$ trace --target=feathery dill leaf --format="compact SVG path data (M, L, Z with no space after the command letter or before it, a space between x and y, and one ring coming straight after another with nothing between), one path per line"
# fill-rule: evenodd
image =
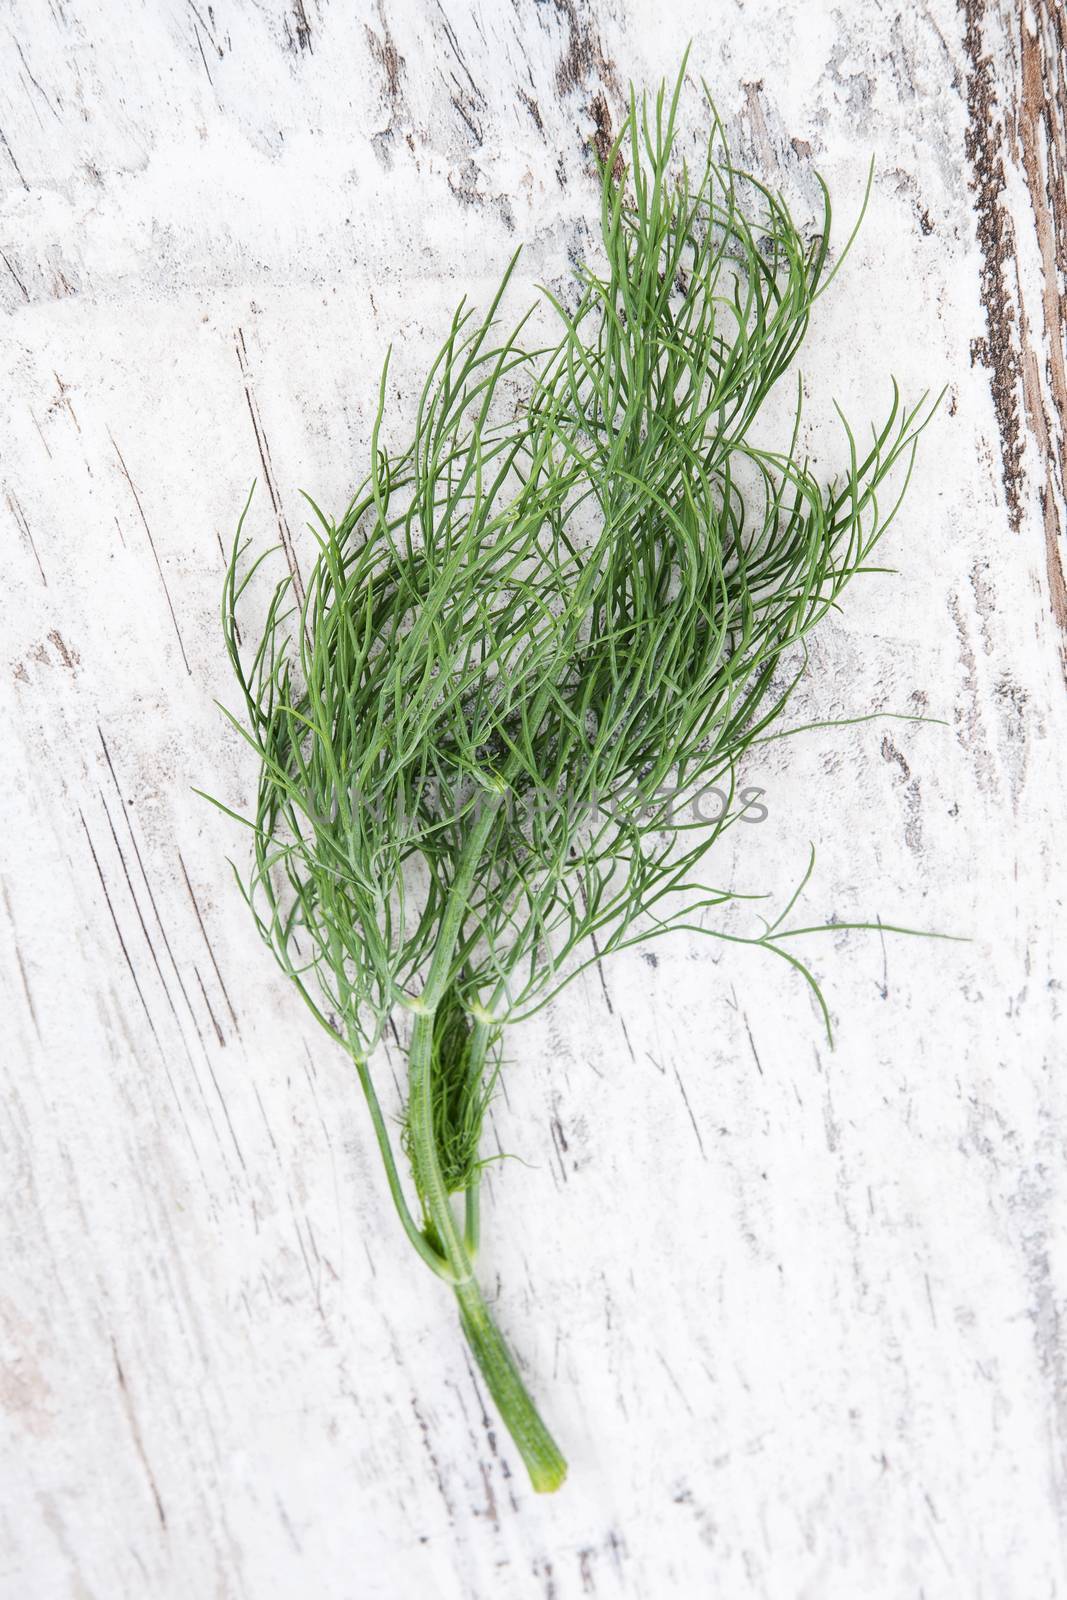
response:
M636 98L602 170L602 262L585 265L567 301L544 290L542 309L555 324L547 344L527 346L525 318L509 330L497 320L515 260L484 316L461 302L419 394L410 441L400 449L385 443L386 362L365 480L338 522L310 502L319 555L300 604L287 577L274 590L258 645L241 644L236 610L259 563L246 567L242 514L222 597L225 640L244 703L231 720L258 757L250 872L240 883L261 934L320 1022L349 1049L364 1088L399 1218L420 1256L455 1289L464 1330L537 1489L557 1488L566 1470L474 1282L482 1122L499 1069L502 1028L532 1015L592 960L679 928L764 947L800 972L830 1019L814 976L785 944L798 889L781 915L747 937L707 923L707 914L746 897L702 882L697 869L719 836L738 819L737 773L747 749L771 737L806 664L805 639L868 561L899 505L928 405L904 406L894 385L886 417L862 444L843 420L847 468L826 483L799 452L800 394L785 450L756 445L750 427L797 352L827 282L832 208L825 186L819 230L806 235L778 194L732 165L715 109L701 162L692 171L676 147L684 64L672 94ZM408 1095L400 1144L409 1160L421 1218L409 1207L370 1066L376 1046L400 1007L412 1014ZM681 819L712 785L729 797L713 821ZM896 498L880 504L882 484L899 465ZM449 1197L464 1194L462 1227Z

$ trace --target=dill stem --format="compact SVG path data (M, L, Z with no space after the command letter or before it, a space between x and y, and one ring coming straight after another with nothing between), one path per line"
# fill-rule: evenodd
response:
M477 1282L472 1278L468 1284L456 1289L462 1328L498 1410L525 1464L534 1490L540 1493L551 1493L561 1487L567 1475L567 1463L540 1416L524 1384L509 1350L486 1305Z
M464 1193L465 1214L464 1229L464 1242L469 1255L473 1258L477 1252L480 1240L480 1168L475 1165ZM480 1020L474 1022L471 1032L468 1062L468 1082L473 1092L480 1083L485 1069L486 1056L491 1035L490 1024Z
M404 1230L413 1246L432 1271L441 1276L449 1275L449 1265L434 1248L418 1227L412 1215L403 1192L389 1136L381 1109L366 1062L350 1036L350 1050L371 1116L373 1127L385 1169L390 1194Z
M561 1485L567 1473L565 1460L539 1414L477 1284L468 1250L457 1224L440 1167L434 1139L431 1088L433 1014L420 1013L415 1020L409 1060L411 1156L428 1217L453 1274L452 1284L459 1306L461 1326L499 1412L527 1468L534 1490L551 1493Z
M453 956L474 875L499 811L501 799L489 798L465 842L441 922L441 931L415 1017L410 1048L408 1118L411 1160L429 1224L449 1266L452 1284L459 1306L461 1326L499 1412L527 1468L534 1490L549 1493L561 1485L566 1475L566 1462L539 1414L477 1284L468 1246L472 1216L468 1200L466 1239L460 1232L441 1167L434 1132L432 1088L432 1059L434 1016L447 988ZM477 1043L483 1059L488 1042L488 1027L476 1023L485 1032ZM477 1198L475 1194L473 1218L477 1223Z

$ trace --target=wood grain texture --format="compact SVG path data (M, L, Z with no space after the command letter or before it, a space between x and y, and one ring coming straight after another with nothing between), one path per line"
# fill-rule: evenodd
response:
M9 734L0 899L3 1041L0 1107L0 1594L13 1600L363 1600L722 1596L976 1600L1066 1593L1067 1402L1062 955L1065 757L1064 18L1055 0L835 5L562 0L150 3L134 12L101 0L10 0L0 11L0 517L4 530L3 714ZM471 1370L448 1300L402 1241L351 1071L309 1023L257 941L224 862L244 840L190 792L203 783L240 808L252 773L211 702L229 695L216 621L223 548L254 477L253 533L304 574L311 556L298 489L338 509L363 469L380 361L393 342L390 425L401 435L426 355L460 293L484 294L522 240L518 306L536 280L558 283L595 238L593 151L607 149L627 81L673 73L689 38L740 154L813 215L818 168L848 220L875 156L872 204L852 260L820 307L804 356L811 450L829 467L842 456L831 396L860 424L883 411L891 368L908 394L949 386L886 553L898 576L865 579L818 638L796 720L919 709L946 724L866 723L773 746L745 775L766 789L767 820L723 847L714 874L784 901L816 844L810 920L872 918L969 934L969 945L835 934L806 950L828 990L838 1038L830 1053L803 985L761 957L695 937L617 956L514 1036L489 1147L520 1155L489 1174L482 1278L572 1468L562 1495L535 1500Z
M1011 529L1020 531L1026 497L1036 489L1041 506L1050 607L1062 635L1061 650L1067 676L1067 598L1063 551L1067 522L1067 35L1064 8L1053 0L1017 7L966 0L964 41L968 60L968 154L974 175L987 333L974 347L974 355L989 368L1000 439L1004 491Z

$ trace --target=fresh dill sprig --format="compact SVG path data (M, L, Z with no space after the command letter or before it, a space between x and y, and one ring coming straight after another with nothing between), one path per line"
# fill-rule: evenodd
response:
M475 1282L481 1125L499 1067L502 1029L543 1007L591 960L682 927L764 947L802 973L829 1019L814 976L784 944L798 889L781 915L748 938L707 924L705 914L745 897L701 881L700 862L736 816L736 771L748 748L771 737L806 663L804 641L868 559L899 506L928 405L903 406L894 384L887 417L863 445L844 422L848 468L827 484L798 452L800 396L787 449L775 452L752 443L751 425L802 343L814 303L829 281L830 199L815 235L804 235L781 197L733 165L713 105L703 163L693 172L675 150L684 66L672 93L636 98L602 169L602 261L582 269L571 304L542 292L556 331L546 347L527 348L524 320L502 332L497 317L515 260L483 317L462 303L420 391L410 443L392 450L382 438L388 366L383 370L366 479L338 522L311 504L319 555L300 605L287 578L276 587L257 646L242 645L236 609L259 562L247 565L242 513L225 582L222 627L244 706L231 720L258 757L252 867L240 883L260 932L320 1023L349 1050L366 1095L395 1205L415 1250L455 1291L466 1336L538 1490L558 1487L566 1464L529 1397ZM402 1137L422 1218L409 1206L372 1074L372 1054L399 1007L412 1013L408 1092ZM713 784L729 798L714 822L682 822L678 813ZM878 492L899 465L897 496L886 509Z

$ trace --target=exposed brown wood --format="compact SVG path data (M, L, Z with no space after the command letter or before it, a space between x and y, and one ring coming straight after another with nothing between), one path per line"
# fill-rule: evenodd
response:
M1049 603L1060 637L1059 650L1067 677L1067 320L1067 24L1060 0L1035 0L1016 5L1006 0L963 0L969 123L967 141L983 265L982 294L988 331L973 352L988 368L999 430L1003 485L1012 529L1020 531L1026 497L1035 496L1039 502ZM1016 173L1024 180L1030 203L1029 214L1013 204L1008 177ZM1039 263L1040 277L1035 283L1028 271L1032 251Z

